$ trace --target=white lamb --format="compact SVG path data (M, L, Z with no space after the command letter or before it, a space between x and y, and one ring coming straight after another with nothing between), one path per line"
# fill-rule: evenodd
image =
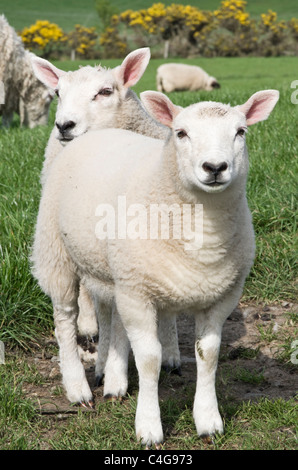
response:
M32 128L38 125L46 125L48 121L48 116L50 105L54 96L51 90L39 81L36 77L33 71L31 61L35 55L25 50L21 38L17 35L15 31L8 23L4 15L0 15L0 83L3 82L4 96L4 102L0 103L0 113L2 116L2 122L5 127L9 127L11 123L14 111L20 115L20 124Z
M56 115L55 125L46 148L44 164L42 174L42 184L44 185L52 164L63 148L72 140L89 131L108 127L123 128L156 138L165 139L169 133L169 129L152 118L144 108L134 92L129 88L137 83L142 76L150 59L150 48L143 48L132 52L125 58L121 65L113 69L107 69L100 66L96 67L86 66L72 72L66 72L57 68L44 59L37 58L32 62L37 77L45 84L53 89L59 97ZM171 317L167 319L161 318L159 328L160 339L163 345L163 368L180 373L180 357L175 318ZM80 313L78 319L78 325L80 333L90 336L94 336L98 330L95 322L94 303L83 284L81 283L79 301ZM109 342L109 314L103 306L98 307L100 328L99 349L96 367L96 384L100 384L103 377ZM111 344L118 339L112 335ZM111 360L114 364L116 360L112 353Z
M167 63L158 67L156 79L158 91L168 93L175 91L179 91L190 90L188 91L205 90L210 91L216 88L221 88L218 82L214 77L210 76L201 68L197 66L190 65L179 63Z
M268 117L280 95L276 90L265 90L253 94L245 104L234 107L214 102L200 102L184 109L176 106L165 96L156 92L143 92L142 100L156 119L172 129L166 143L120 129L107 129L87 133L68 145L54 162L44 187L39 210L32 257L35 275L41 287L52 298L57 337L59 344L63 381L69 401L92 401L92 394L86 379L84 369L78 357L75 329L79 280L83 279L100 303L111 308L117 308L134 353L139 376L139 392L135 423L137 438L148 446L162 442L163 436L158 399L158 381L162 353L156 326L157 315L168 315L186 311L195 315L196 323L195 353L197 364L197 383L193 413L198 435L205 435L223 431L223 424L218 409L215 387L215 377L223 323L237 305L254 257L255 245L253 228L246 196L248 161L245 137L247 127ZM189 232L167 238L149 236L151 228L144 215L162 202L166 208L181 209L180 218L171 217L172 233L176 235L185 213L194 212L203 205L203 224L193 224ZM116 395L124 394L128 378L120 371L110 368L107 383L116 385L112 393ZM124 196L127 209L125 213L117 209Z

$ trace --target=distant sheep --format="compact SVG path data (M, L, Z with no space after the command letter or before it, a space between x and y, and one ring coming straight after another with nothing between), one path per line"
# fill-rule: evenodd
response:
M168 93L175 91L179 91L190 90L188 91L205 90L210 91L221 86L215 78L210 76L201 68L197 66L178 63L167 63L160 66L157 70L157 75L156 79L157 83L157 91Z
M20 124L32 128L38 125L46 125L48 121L49 108L54 95L49 89L37 79L33 71L31 61L35 55L25 50L21 38L17 35L15 31L8 23L4 15L0 15L0 83L3 82L4 101L0 103L0 115L2 115L2 123L4 127L9 127L13 118L13 113L15 112L20 115Z
M130 88L140 80L150 60L150 48L140 48L127 55L120 66L111 69L107 69L101 66L94 67L86 66L71 72L66 72L55 67L50 62L37 57L32 63L37 77L46 85L55 91L58 96L58 102L54 128L48 141L42 173L42 185L44 185L49 174L53 163L63 148L74 139L87 132L104 128L124 128L145 135L164 140L169 134L169 129L151 117L144 108L137 96ZM160 339L163 345L163 367L168 370L174 370L180 373L180 357L175 319L172 315L169 319L161 318L159 328ZM97 333L93 301L82 283L80 286L78 326L81 334L93 336ZM100 384L103 376L108 350L109 330L109 314L98 305L97 313L100 317L99 321L100 327L99 350L96 367L96 383ZM112 363L114 368L116 361L114 356Z
M184 109L175 105L165 96L156 92L144 92L140 97L152 115L172 131L165 142L120 129L108 129L88 132L70 143L53 163L43 189L39 210L32 257L34 274L44 292L50 296L53 302L56 331L60 350L60 366L68 398L72 402L90 402L92 397L83 366L78 358L75 325L78 308L78 285L81 278L101 305L117 309L133 350L139 377L139 390L135 424L137 438L148 446L158 446L164 440L158 398L158 381L162 357L162 348L158 339L156 323L158 315L170 316L182 311L196 315L195 352L197 367L197 382L193 413L198 435L208 435L223 431L223 424L218 408L215 386L215 378L223 324L239 301L245 280L253 263L255 247L252 219L246 196L246 183L249 165L245 137L247 127L267 118L277 102L279 94L274 89L254 93L245 104L234 107L214 102L200 102ZM148 222L148 211L162 203L164 209L176 208L179 217L164 217L172 229L169 237L151 237L151 226ZM124 194L128 215L142 214L138 221L143 227L142 237L133 231L130 235L121 228L121 236L116 236L113 227L119 216L119 198ZM127 388L127 369L109 368L110 377L105 377L104 394L123 395ZM196 213L197 205L201 208L201 223L192 223L192 230L184 230L184 213ZM106 210L111 224L107 230L108 221L103 216ZM123 354L127 353L123 339L121 343ZM183 218L183 231L177 234Z

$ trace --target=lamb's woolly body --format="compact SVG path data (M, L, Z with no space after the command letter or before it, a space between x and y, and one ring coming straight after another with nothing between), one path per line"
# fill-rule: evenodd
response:
M21 38L17 35L15 31L8 23L4 15L0 17L0 79L4 84L5 102L0 107L0 112L5 126L10 126L14 111L19 114L21 124L32 128L40 124L47 124L49 107L53 97L52 92L36 78L32 68L31 61L34 55L24 49Z
M202 89L205 90L211 90L215 87L219 87L217 80L213 77L209 76L203 69L197 66L177 63L167 63L161 65L157 70L157 91L169 93L175 91L181 91L185 90L194 91Z

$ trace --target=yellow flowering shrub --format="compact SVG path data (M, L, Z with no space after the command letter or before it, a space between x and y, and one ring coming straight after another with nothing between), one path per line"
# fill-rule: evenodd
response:
M162 2L154 3L150 7L137 10L129 9L119 14L114 13L115 9L109 4L109 0L96 0L96 8L101 14L102 33L98 36L95 28L86 28L80 25L76 25L74 30L66 35L58 25L45 21L39 21L22 31L21 35L26 48L36 51L40 55L54 58L62 54L69 54L72 50L81 58L116 57L123 57L129 50L137 47L150 46L153 51L161 51L161 45L164 44L164 56L166 57L170 48L171 55L203 55L208 57L219 56L259 55L263 56L288 54L298 55L298 18L293 18L289 21L279 20L276 12L270 10L260 15L259 19L251 19L249 14L246 10L247 4L246 0L222 0L218 8L214 11L203 11L193 6L173 3L167 7Z
M67 39L62 29L56 24L50 22L46 20L37 20L36 23L27 28L24 28L21 33L21 37L24 44L26 48L33 51L37 51L38 54L42 55L47 58L52 54L54 50L58 50L64 44Z
M225 0L221 2L221 6L219 10L214 11L214 15L221 25L234 32L238 28L242 26L246 27L250 27L250 21L249 14L245 10L247 2L243 0Z
M87 28L77 24L74 30L70 32L67 36L68 44L72 50L73 50L81 57L87 59L93 58L96 49L96 45L99 45L98 35L95 27Z
M261 14L261 20L260 29L261 39L259 42L259 47L261 50L263 55L282 55L285 51L296 50L296 55L298 51L297 42L298 32L295 33L295 21L294 17L289 23L283 20L279 21L276 13L270 9L267 13ZM297 26L298 22L296 18Z
M249 14L246 10L247 4L246 0L223 0L215 11L202 11L190 5L173 4L167 7L162 3L156 3L148 8L135 11L131 9L125 11L118 16L119 24L126 26L126 36L130 35L133 30L135 42L138 46L145 45L155 46L159 45L162 39L171 44L171 53L175 55L191 53L209 56L237 56L246 54L267 55L288 53L297 54L298 20L294 18L289 22L278 21L276 13L271 10L261 15L259 20L251 19Z
M106 58L111 57L122 58L127 52L127 45L126 41L121 39L118 30L119 19L118 15L113 15L111 19L111 25L105 29L105 31L101 35L99 40L101 48L101 56Z

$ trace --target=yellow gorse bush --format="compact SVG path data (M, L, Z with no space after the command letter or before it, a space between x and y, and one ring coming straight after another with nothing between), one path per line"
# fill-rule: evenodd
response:
M119 21L125 23L131 27L141 27L150 34L158 34L163 33L167 30L180 29L184 27L188 27L193 30L199 25L207 20L206 15L195 7L188 5L186 6L177 4L173 4L167 7L161 3L157 3L146 9L142 9L137 11L127 10L119 15Z
M35 24L23 29L21 33L21 37L24 43L26 48L30 50L37 50L42 52L45 56L49 55L54 48L56 48L67 39L62 29L56 24L50 22L46 20L38 20Z
M57 25L46 20L39 20L28 28L24 28L21 33L21 37L27 49L35 51L39 54L48 57L68 49L75 51L80 56L86 58L92 57L92 52L99 40L95 27L88 28L77 24L74 30L67 34Z
M85 58L89 58L90 53L94 48L98 42L98 36L95 27L84 27L78 24L77 23L74 30L67 35L67 39L68 43L72 50L73 50L81 56Z
M189 53L199 55L210 56L237 56L245 54L264 55L298 54L298 18L293 18L289 21L279 21L276 12L269 10L265 13L261 14L259 20L250 18L249 14L246 10L247 4L246 0L223 0L215 11L204 11L191 5L173 4L166 6L160 2L139 10L128 9L119 14L110 14L109 23L99 38L95 28L86 28L80 25L76 25L74 30L66 35L58 25L45 21L39 21L22 31L21 36L27 49L35 50L41 55L47 56L68 51L75 51L80 57L85 58L107 57L122 57L129 50L127 42L133 43L133 47L149 46L160 50L160 44L165 41L165 52L170 45L172 54L185 56Z

